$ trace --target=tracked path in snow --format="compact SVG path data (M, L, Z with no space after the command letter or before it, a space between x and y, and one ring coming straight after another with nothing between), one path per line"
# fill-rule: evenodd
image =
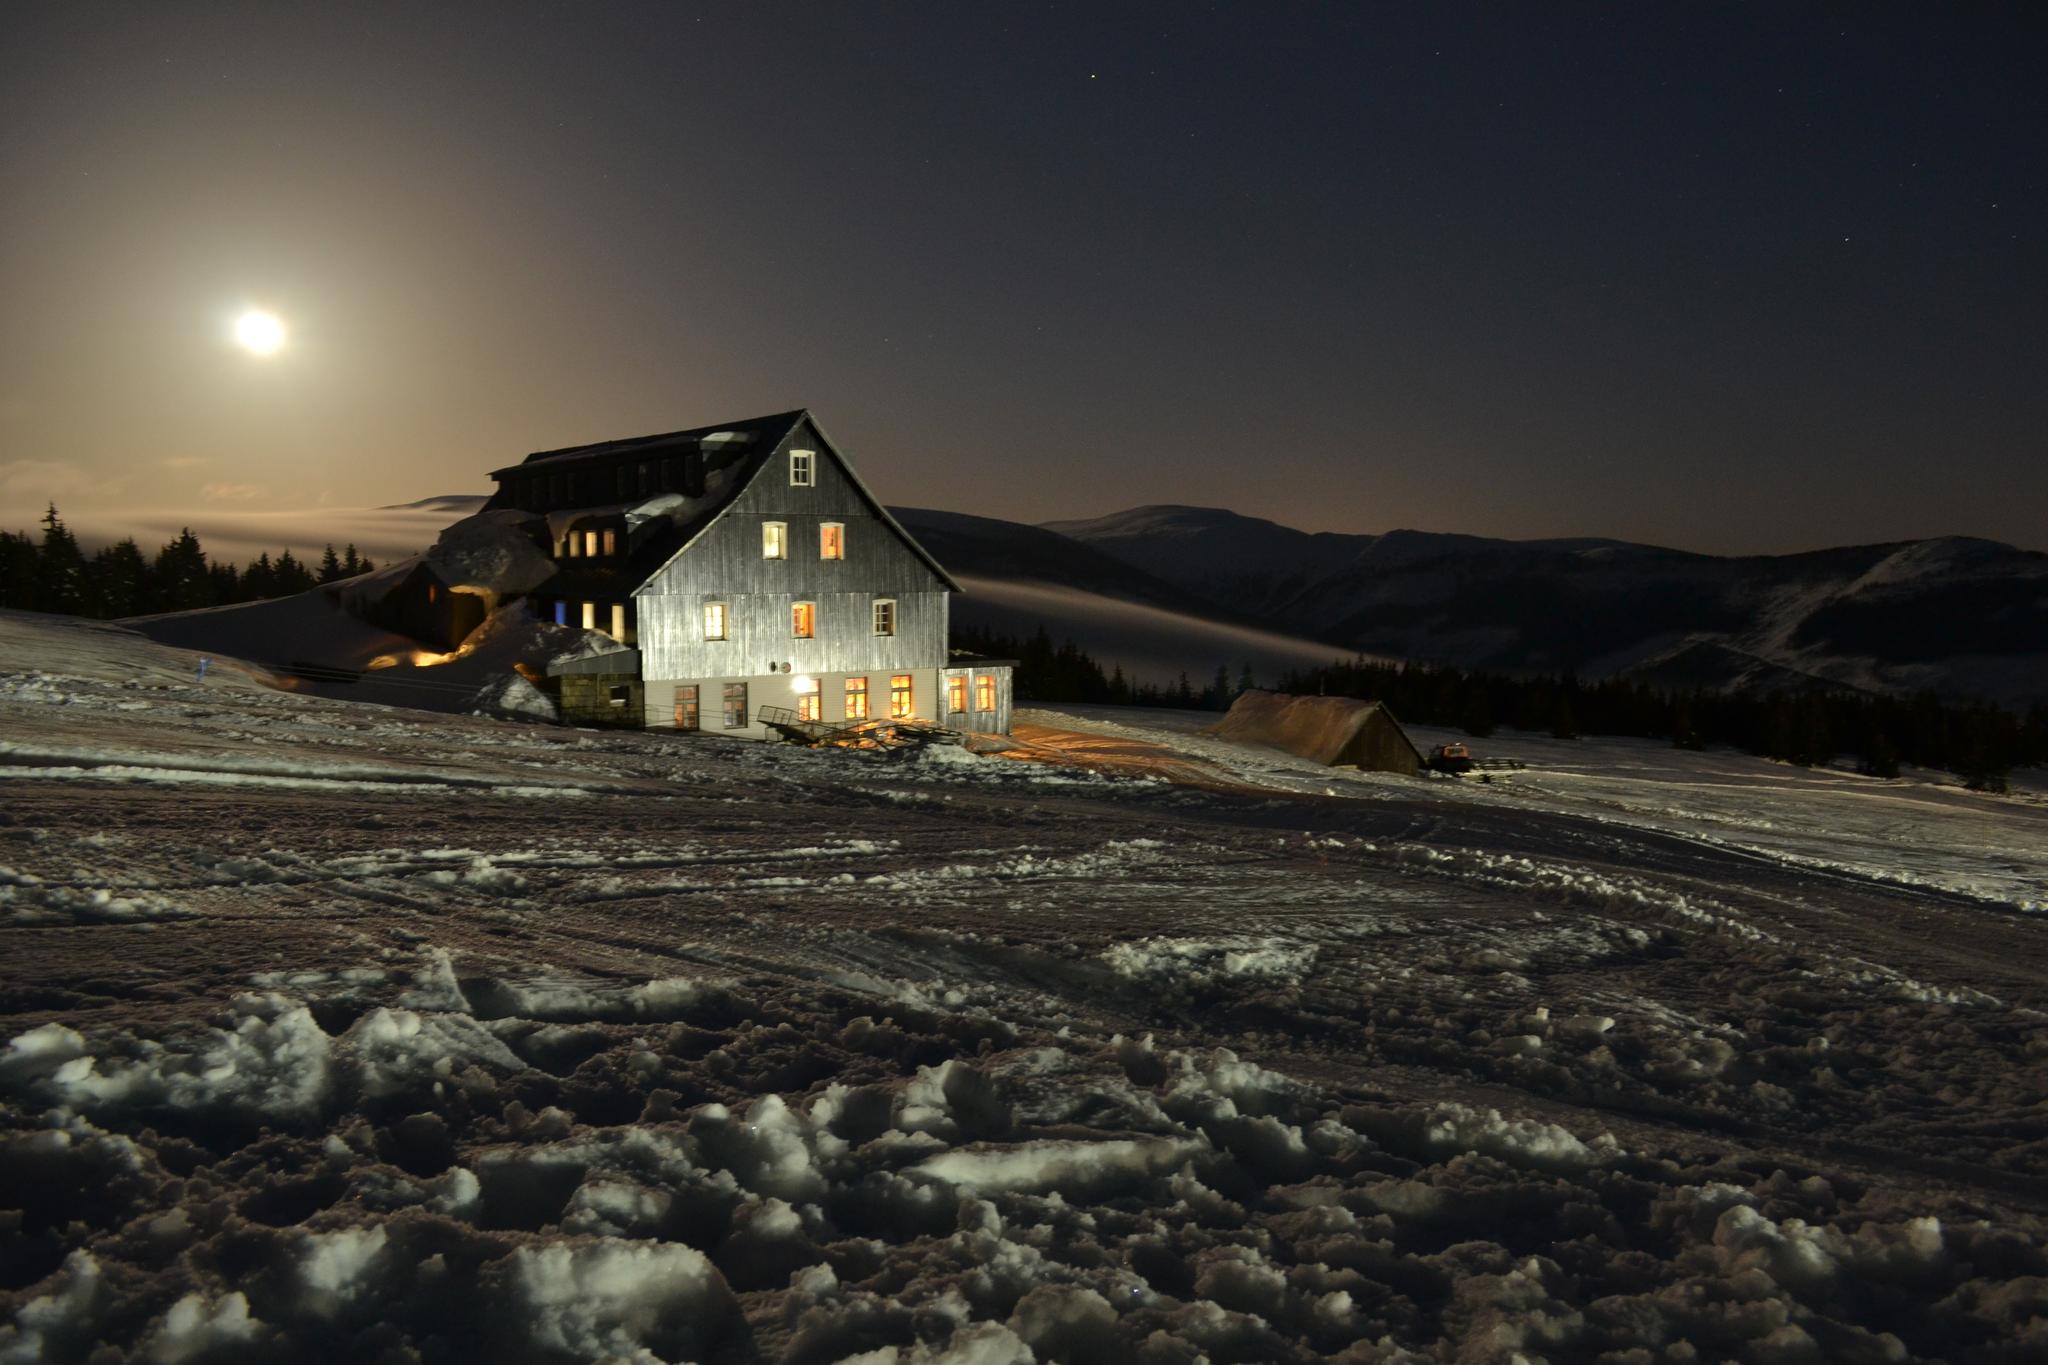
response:
M826 1360L998 1328L1053 1354L1066 1331L1101 1356L1159 1337L1223 1359L1318 1359L1374 1339L1441 1356L1554 1302L1560 1360L1628 1346L1645 1322L1735 1359L1789 1322L1843 1356L1887 1331L1919 1354L2018 1338L2002 1284L2046 1272L2048 921L1944 888L1898 884L1688 835L1431 788L1249 795L985 760L823 754L428 717L273 694L46 674L0 681L0 1033L14 1041L0 1076L12 1169L73 1203L19 1185L0 1311L48 1297L46 1356L86 1354L65 1313L87 1255L130 1287L86 1297L102 1337L131 1344L168 1331L181 1293L225 1323L234 1303L312 1356L370 1340L370 1306L431 1358L464 1358L433 1324L464 1304L486 1346L500 1319L602 1352L631 1315L598 1294L556 1307L538 1287L656 1256L664 1285L701 1284L721 1308L662 1309L637 1340L705 1359ZM346 1306L235 1267L333 1255L340 1236L368 1238ZM188 1230L140 1260L125 1227L184 1204L193 1174L219 1197L190 1203ZM1747 1266L1771 1322L1702 1314ZM414 1288L432 1255L469 1268L443 1289ZM1837 1268L1801 1279L1803 1237Z

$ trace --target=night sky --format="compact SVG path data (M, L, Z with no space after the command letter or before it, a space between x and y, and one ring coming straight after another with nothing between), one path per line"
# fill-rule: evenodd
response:
M119 508L348 508L472 490L525 452L809 405L885 500L1032 521L1161 501L1224 506L1314 530L1432 529L1514 537L1599 534L1717 552L1771 552L1960 532L2048 549L2048 346L2044 346L2048 8L1523 6L955 4L920 5L8 4L0 21L0 512L24 527L53 496L76 522ZM272 309L290 328L285 349L261 359L231 345L232 321L247 306Z

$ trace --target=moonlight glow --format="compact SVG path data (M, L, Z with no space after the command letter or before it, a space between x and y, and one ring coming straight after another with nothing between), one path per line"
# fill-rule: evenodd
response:
M270 312L253 309L243 313L234 324L235 342L253 355L266 356L276 353L285 343L286 331L282 320Z

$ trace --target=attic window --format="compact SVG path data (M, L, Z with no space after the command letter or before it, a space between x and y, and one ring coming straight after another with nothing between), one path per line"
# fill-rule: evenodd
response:
M615 529L607 529L602 532L602 552L606 557L617 555L617 541Z
M893 636L896 632L896 602L892 599L875 599L873 603L873 633L878 636Z
M583 556L588 557L596 557L599 552L599 536L596 530L587 530L582 533L583 543Z
M794 450L790 450L790 485L795 486L812 486L814 482L814 468L815 452L808 450Z
M762 543L763 557L769 559L787 559L787 524L782 522L765 522L763 526Z
M703 607L704 621L704 638L708 641L725 640L727 636L727 604L721 601L705 602Z

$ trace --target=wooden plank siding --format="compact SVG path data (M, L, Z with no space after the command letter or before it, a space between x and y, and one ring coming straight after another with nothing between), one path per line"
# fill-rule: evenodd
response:
M949 587L879 516L848 477L834 454L807 420L796 425L726 510L634 591L636 643L641 651L647 724L669 726L675 684L699 685L705 731L720 732L717 700L726 681L748 681L750 711L764 705L792 706L790 678L806 675L820 680L825 718L838 719L841 697L829 691L850 675L870 678L871 714L886 715L889 676L917 672L920 715L939 720L937 666L948 657ZM704 604L716 601L726 605L726 639L704 639ZM814 451L812 485L790 485L790 450ZM768 558L763 551L763 527L771 521L785 524L785 558ZM816 604L812 637L793 636L791 607L799 601ZM821 559L821 529L827 522L842 525L842 559ZM873 605L877 598L895 601L895 634L875 635ZM751 721L742 733L764 733Z

